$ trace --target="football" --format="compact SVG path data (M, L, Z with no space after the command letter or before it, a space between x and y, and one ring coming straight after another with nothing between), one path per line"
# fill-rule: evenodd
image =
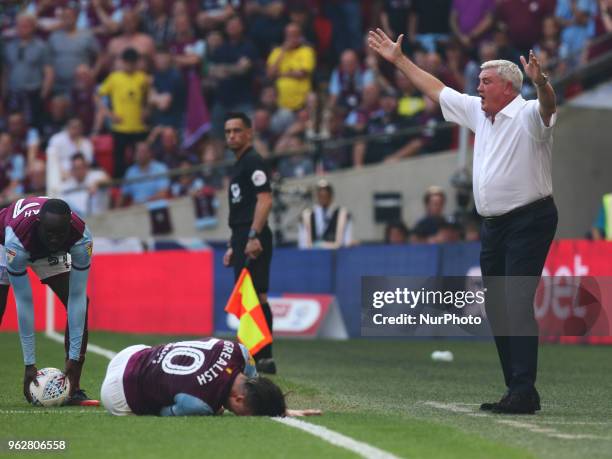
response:
M56 368L45 368L37 371L37 380L39 385L37 386L32 382L29 389L32 397L32 404L36 406L41 406L48 407L61 405L68 397L70 387L69 380L62 371Z

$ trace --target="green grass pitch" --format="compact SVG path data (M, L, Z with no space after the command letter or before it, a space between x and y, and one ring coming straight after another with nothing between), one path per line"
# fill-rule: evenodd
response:
M304 419L401 457L430 459L441 458L471 459L476 458L612 458L612 348L551 345L541 346L538 388L542 396L543 411L533 416L501 416L477 412L477 403L496 399L502 394L502 380L493 343L489 342L353 340L345 342L279 340L274 347L280 374L274 379L289 393L288 402L294 408L323 408L324 416ZM14 333L0 333L0 457L163 458L272 458L357 457L354 453L330 444L312 435L264 418L239 418L230 414L212 418L112 417L99 408L35 408L27 405L21 393L23 370L18 336ZM136 343L154 344L171 341L171 337L91 333L90 342L115 351ZM68 449L60 453L28 453L7 451L7 441L16 439L67 440ZM89 353L81 385L93 396L98 397L108 359ZM38 367L63 367L61 345L40 335L37 339ZM429 356L435 349L450 349L456 358L453 363L433 362Z

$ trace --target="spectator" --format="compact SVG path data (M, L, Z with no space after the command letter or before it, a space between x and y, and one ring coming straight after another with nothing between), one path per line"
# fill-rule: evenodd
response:
M608 193L603 195L601 206L596 219L591 230L591 236L593 240L612 240L612 193Z
M171 127L165 126L156 126L151 132L147 140L147 141L153 152L154 159L166 165L171 169L177 168L183 157L188 156L185 152L182 151L179 142L179 138L177 130Z
M14 153L10 135L6 133L0 133L0 203L5 204L12 202L23 192L23 181L25 177L25 162L23 156Z
M450 31L449 20L451 8L451 0L415 0L414 9L409 21L408 38L412 44L418 43L431 53L436 51L438 42L444 42L449 39L451 30Z
M104 117L109 118L112 122L112 130L114 145L113 151L114 167L113 177L117 178L122 177L125 171L126 158L128 148L133 147L135 143L145 139L147 128L144 122L144 108L148 86L148 77L142 72L137 70L139 55L135 49L129 47L123 51L122 57L123 63L123 70L117 70L111 73L99 87L97 101L98 109ZM112 112L105 106L99 96L109 96L111 100Z
M283 35L283 30L285 23L284 14L285 6L283 1L275 0L248 0L244 6L245 19L249 25L248 30L249 36L256 46L260 55L267 55L273 44L281 42Z
M129 201L135 204L140 204L167 197L170 183L168 177L161 177L148 180L124 184L122 191L122 204L124 205ZM163 174L167 173L168 169L164 164L152 159L152 154L147 142L137 142L135 152L135 164L129 167L125 175L126 180L136 179L154 175Z
M159 125L170 126L176 129L180 129L183 125L183 115L185 111L186 93L185 86L185 82L182 75L172 64L172 56L167 48L159 48L155 56L155 70L151 90L149 94L149 103L152 107L151 120L153 125Z
M283 153L283 157L279 160L278 171L283 178L298 178L313 174L315 171L313 158L308 154L306 145L300 136L296 135L289 135L277 153Z
M346 208L332 205L333 202L334 192L332 185L326 180L321 180L317 183L316 190L316 197L317 203L311 208L306 209L302 212L298 235L298 247L302 249L320 248L335 249L342 247L350 246L353 242L352 235L352 223L350 214Z
M495 16L497 20L506 24L509 40L519 53L527 57L531 48L540 40L542 29L542 24L546 16L553 14L555 5L555 0L531 0L527 2L523 0L507 0L497 3Z
M148 0L148 8L144 11L142 16L143 28L146 33L151 36L154 42L157 47L165 47L174 41L174 25L168 13L168 4L163 0Z
M73 211L76 211L79 215L86 216L102 213L108 209L108 193L99 187L110 180L106 173L102 170L90 169L90 164L82 153L78 152L72 156L71 161L70 175L61 184L61 193L59 197L68 203Z
M27 163L26 178L24 182L24 194L36 195L37 196L42 196L46 194L46 177L45 162L39 159L35 159Z
M520 63L519 51L514 47L509 38L507 24L499 22L495 27L493 31L493 40L497 48L498 58L501 59L508 60L519 65Z
M183 73L185 78L191 70L195 71L199 74L201 69L202 63L206 50L206 45L204 40L197 38L194 34L189 15L180 14L174 17L173 21L175 34L174 41L170 44L169 49L174 59L174 63Z
M275 136L279 136L287 130L295 120L295 115L291 110L284 108L278 106L278 93L275 86L264 86L261 91L259 102L261 106L269 111L271 115L270 123L270 127Z
M92 69L86 65L83 64L78 66L75 72L75 81L70 94L71 110L75 117L79 118L83 124L84 133L90 134L96 124L95 116L96 112L96 101L95 97L96 93L95 85L95 81Z
M547 16L542 23L542 32L540 41L534 47L534 51L539 58L545 52L547 59L547 65L542 67L545 73L552 77L564 74L566 69L565 61L568 57L567 45L560 43L560 28L555 16Z
M271 129L271 117L270 112L266 109L261 107L256 109L253 115L253 129L254 133L253 144L256 151L264 158L270 157L276 138Z
M51 137L63 129L70 118L70 102L64 95L55 95L50 101L48 105L48 111L45 112L44 121L40 130L40 147L42 150L46 150Z
M446 195L443 189L437 186L430 186L427 190L423 197L423 200L425 208L425 216L418 220L415 226L415 232L418 236L427 238L433 236L437 233L442 222L446 221L444 214L444 210L446 202Z
M378 112L380 107L380 87L376 84L371 84L364 87L362 93L360 106L350 112L347 116L344 122L348 132L355 134L362 134L366 130L368 123L374 114Z
M561 37L561 41L566 47L572 63L574 65L578 64L581 60L581 55L588 41L595 34L595 17L597 13L597 4L595 0L558 0L555 11L555 15L562 27Z
M57 196L60 190L62 182L66 180L70 177L72 166L72 158L76 153L80 153L88 164L93 163L93 146L90 140L84 136L82 122L77 118L71 118L65 127L65 129L51 137L48 147L46 151L47 157L47 191L50 196Z
M466 50L470 50L479 45L482 40L487 38L488 34L494 23L495 0L453 0L450 16L450 27L453 34L458 41Z
M285 39L282 46L275 48L268 57L267 66L267 76L274 80L278 91L278 105L283 108L297 110L305 104L307 95L311 90L311 79L316 63L314 50L303 42L302 32L298 25L291 23L285 27Z
M409 240L410 232L404 222L400 220L391 222L386 225L384 242L388 245L400 245L407 244Z
M185 172L174 179L170 187L170 192L172 197L191 196L195 195L204 188L204 180L194 172ZM180 160L178 168L184 171L186 171L194 167L194 164L186 158Z
M461 241L461 227L456 223L448 221L449 220L442 219L438 227L437 232L428 239L428 243L435 244L440 244L455 243Z
M40 139L38 130L32 127L28 126L24 114L20 112L11 112L8 117L8 133L10 134L13 145L14 152L26 157L26 164L28 164L37 157L39 151Z
M221 166L222 156L223 151L220 142L212 140L203 144L201 154L201 162L203 166L201 175L206 185L218 190L226 187L228 180L225 172L225 168Z
M464 240L467 242L476 242L480 240L480 232L481 222L476 218L472 217L467 219L467 220L464 224Z
M333 107L337 105L344 107L350 110L355 108L359 105L361 93L365 85L372 84L375 80L374 73L369 69L362 69L360 65L359 58L355 51L350 49L342 52L339 65L332 73L329 85L330 105Z
M241 112L250 113L253 109L254 68L257 57L257 52L253 44L244 38L244 26L242 20L237 16L230 18L225 27L227 41L214 51L210 56L209 76L216 79L217 85L212 113L212 122L213 134L218 138L223 138L224 115L229 112Z
M353 149L353 165L359 167L384 161L389 162L395 161L412 156L418 153L422 146L422 141L417 134L407 135L398 132L417 125L415 120L399 116L397 109L397 94L392 91L386 91L381 99L381 109L372 115L367 124L366 131L367 135L378 135L368 142L362 141L356 142Z
M4 46L3 58L5 79L4 94L7 108L12 111L23 111L31 124L36 128L40 128L43 122L44 104L45 99L50 95L53 87L54 73L47 44L35 37L36 18L28 15L20 15L17 19L17 37Z
M131 49L135 50L142 58L140 65L140 69L147 69L152 59L155 52L155 45L152 38L148 35L139 31L140 20L137 13L133 10L128 9L123 12L121 28L121 34L110 41L108 48L108 56L107 67L111 70L116 70L117 60L121 58L126 50Z
M362 19L361 3L360 0L335 0L322 2L324 15L332 22L332 43L335 56L339 56L344 50L349 49L360 50L362 45Z
M398 114L403 117L410 117L417 116L425 110L426 104L425 98L421 94L417 93L416 89L409 79L398 69L395 74L395 84L400 92L398 103Z
M242 5L242 0L203 0L199 2L200 6L197 16L197 21L198 28L205 32L218 28L228 21L228 19L238 13Z
M337 108L332 110L327 128L330 140L337 140L341 141L337 145L326 143L320 159L320 172L328 172L349 167L352 165L352 152L351 145L346 142L342 142L343 139L348 139L353 134L344 126L344 121L346 113L343 109Z
M54 87L54 92L69 96L75 81L75 73L78 66L82 64L92 65L96 62L99 51L99 45L92 33L88 30L78 30L76 25L78 14L78 7L72 4L62 10L62 29L56 31L50 36L48 44L55 74ZM97 72L100 64L95 64L94 69L94 76Z
M385 0L381 9L380 16L380 21L382 28L389 37L397 37L401 34L405 33L409 28L409 19L413 8L414 0Z
M93 0L87 3L89 3L85 11L85 25L96 38L101 47L105 48L110 40L112 35L116 33L120 28L120 24L122 19L122 12L121 8L116 6L114 0Z

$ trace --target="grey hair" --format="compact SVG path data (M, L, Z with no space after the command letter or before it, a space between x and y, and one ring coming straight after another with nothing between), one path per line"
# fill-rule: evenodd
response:
M501 59L499 60L492 60L485 62L480 66L482 70L491 68L496 69L499 76L504 80L511 82L514 89L517 93L521 92L523 81L523 75L518 65L510 61Z

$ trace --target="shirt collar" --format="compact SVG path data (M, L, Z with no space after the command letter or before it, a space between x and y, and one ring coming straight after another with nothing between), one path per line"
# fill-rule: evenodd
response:
M522 107L526 104L526 100L519 93L515 98L502 109L499 113L505 116L510 118L514 118Z

